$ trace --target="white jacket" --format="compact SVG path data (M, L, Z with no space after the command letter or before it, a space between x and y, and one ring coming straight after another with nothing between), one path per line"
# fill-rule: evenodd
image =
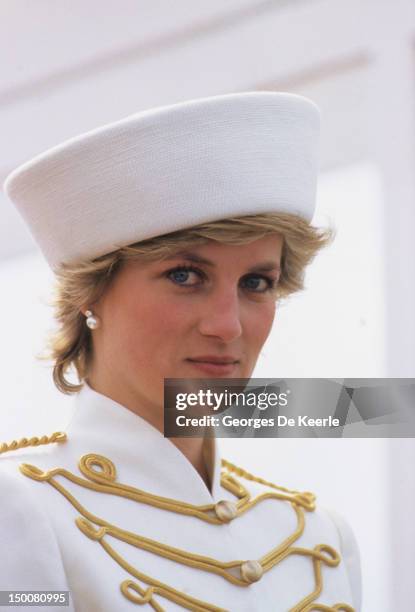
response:
M305 519L303 534L289 546L309 550L320 544L330 545L341 555L340 563L335 567L316 561L309 554L290 553L263 574L259 580L251 584L235 584L220 574L184 564L121 540L108 532L99 540L88 537L75 522L86 508L89 518L96 517L123 530L192 554L223 562L258 560L285 541L296 530L298 517L291 501L272 498L264 498L228 523L215 524L190 516L75 483L64 474L55 474L51 480L37 480L22 473L18 466L23 463L33 465L45 472L57 468L64 468L84 482L93 482L80 471L79 461L84 455L95 454L110 460L117 470L114 481L149 493L199 506L211 505L223 500L238 501L232 493L221 486L221 461L219 445L215 439L206 440L205 449L210 450L212 494L186 457L152 425L120 404L96 392L86 385L74 399L77 407L66 430L68 441L12 451L0 456L0 590L70 590L70 607L49 607L45 609L84 612L116 612L138 609L147 610L227 610L233 612L277 612L323 610L361 610L360 566L358 549L350 528L337 514L317 508L313 511L301 510ZM150 585L136 577L142 574L177 590L184 598L179 605L157 591L145 604L131 601L121 590L120 584L130 578L145 593ZM233 475L250 493L252 498L276 489ZM309 599L322 607L298 606L316 588L316 574L321 570L322 590ZM124 566L109 555L109 545L123 561ZM67 490L82 507L77 507L62 493ZM241 579L237 566L229 571ZM344 602L351 608L332 608ZM20 606L19 610L33 610L28 606ZM137 599L143 596L129 589ZM100 526L92 522L95 531Z

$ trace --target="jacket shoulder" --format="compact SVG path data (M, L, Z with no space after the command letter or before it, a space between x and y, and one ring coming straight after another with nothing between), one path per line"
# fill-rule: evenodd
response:
M355 535L348 521L340 514L336 511L330 508L322 509L334 524L339 535L341 555L346 567L352 593L353 593L354 605L357 611L361 610L362 602L362 587L361 564L361 560L359 548Z
M0 506L0 539L3 549L7 551L7 555L0 555L0 590L69 590L58 544L51 522L28 485L27 480L19 469L19 464L34 456L30 453L18 457L0 457L0 489L2 493L2 500Z

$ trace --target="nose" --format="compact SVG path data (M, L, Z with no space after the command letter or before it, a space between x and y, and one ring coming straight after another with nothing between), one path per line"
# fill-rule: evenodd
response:
M236 339L242 334L242 330L240 310L240 303L237 289L234 291L228 289L211 295L205 302L199 325L199 330L202 335L216 337L227 343L231 342Z

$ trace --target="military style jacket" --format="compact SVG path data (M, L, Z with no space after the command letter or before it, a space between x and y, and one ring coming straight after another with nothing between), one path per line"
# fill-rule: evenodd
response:
M361 592L359 553L352 533L347 523L336 514L319 508L312 494L288 490L254 476L221 458L219 443L206 437L204 450L212 482L211 491L186 457L152 425L123 406L85 385L75 397L75 411L63 435L53 443L20 449L0 455L0 590L31 591L70 591L69 607L52 606L45 609L84 612L116 612L133 610L262 612L361 611Z

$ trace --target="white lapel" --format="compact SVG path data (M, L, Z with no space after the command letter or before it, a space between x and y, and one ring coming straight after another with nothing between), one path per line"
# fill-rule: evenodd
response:
M86 384L74 399L75 407L71 420L66 429L68 441L84 447L86 452L101 454L112 460L119 468L118 481L123 482L123 470L129 470L128 480L133 470L136 485L154 494L173 497L180 500L195 504L209 504L221 496L220 476L221 466L220 450L216 438L206 438L204 442L204 454L212 485L212 494L208 489L200 475L183 453L167 438L146 420L112 399L97 392Z

